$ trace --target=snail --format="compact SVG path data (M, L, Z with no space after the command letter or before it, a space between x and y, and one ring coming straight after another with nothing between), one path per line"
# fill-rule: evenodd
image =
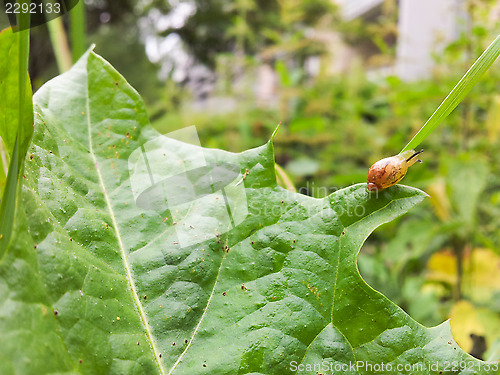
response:
M367 176L367 189L370 191L382 190L396 184L403 179L407 172L408 168L416 162L423 162L415 157L424 151L423 150L416 152L412 150L405 151L397 155L379 160L370 167Z

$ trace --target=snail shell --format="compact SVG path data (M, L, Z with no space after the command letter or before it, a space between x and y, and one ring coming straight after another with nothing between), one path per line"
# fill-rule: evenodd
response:
M385 189L396 184L403 179L407 172L408 168L416 162L422 162L414 157L423 152L423 150L416 152L413 150L408 150L397 155L379 160L370 167L367 176L367 188L369 191L373 191Z

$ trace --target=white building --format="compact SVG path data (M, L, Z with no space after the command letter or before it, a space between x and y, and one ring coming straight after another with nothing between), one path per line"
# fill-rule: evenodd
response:
M411 81L430 77L434 63L433 55L438 54L449 44L457 38L466 25L467 16L465 10L465 0L398 0L398 34L396 42L396 57L394 65L388 69L390 74L394 74L406 81ZM340 7L343 18L348 22L358 18L367 19L373 19L380 15L384 0L336 0Z

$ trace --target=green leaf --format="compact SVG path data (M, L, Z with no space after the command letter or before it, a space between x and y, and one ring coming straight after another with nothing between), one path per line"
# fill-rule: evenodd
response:
M19 124L21 123L21 149L27 149L33 129L33 106L31 98L31 88L27 73L24 73L25 77L24 82L26 93L26 100L23 101L22 108L22 113L20 116L20 82L21 78L19 73L20 67L19 61L20 47L19 37L22 32L14 33L10 27L0 32L0 52L3 56L0 60L0 137L3 140L9 160L13 151Z
M398 184L376 195L368 193L365 184L354 185L320 200L285 190L276 184L272 143L237 154L186 143L160 135L149 126L142 99L108 63L89 51L67 72L44 85L35 95L36 129L30 149L33 158L27 158L23 200L24 214L15 221L15 240L0 267L0 374L49 374L60 373L97 374L304 374L323 360L332 365L335 373L372 374L366 367L351 369L357 363L402 365L441 366L437 371L414 371L410 373L438 373L444 369L445 361L464 361L478 367L480 363L461 351L452 340L448 323L429 329L421 326L397 306L365 283L357 271L357 255L364 241L375 228L403 214L424 199L426 193ZM207 175L214 190L206 194ZM476 367L466 374L487 374ZM183 178L192 182L191 190L181 183ZM334 370L344 364L348 369Z
M436 128L457 106L477 83L481 77L490 67L500 54L500 34L475 62L440 105L418 132L402 150L402 152L416 148L429 134L433 132Z
M75 62L82 56L85 51L86 45L86 22L85 5L84 1L78 1L76 5L72 9L69 14L70 16L70 31L72 52L73 62Z
M4 190L8 168L8 159L6 150L2 140L0 139L0 196L2 196Z
M2 190L2 199L0 203L0 261L2 260L12 237L12 225L18 210L17 202L22 182L23 161L33 132L33 113L31 88L27 73L29 48L29 13L19 15L19 23L25 30L14 33L12 29L6 29L0 32L0 53L5 57L0 63L0 137L5 146L1 145L0 150L2 162L2 168L7 169L7 160L10 156L9 170L5 180L5 186Z

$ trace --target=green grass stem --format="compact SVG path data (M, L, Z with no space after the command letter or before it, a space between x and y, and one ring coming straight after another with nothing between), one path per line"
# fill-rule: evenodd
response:
M444 100L419 131L403 149L401 152L408 150L415 149L427 136L433 132L436 128L457 106L477 83L481 77L490 67L500 54L500 34L474 63Z

